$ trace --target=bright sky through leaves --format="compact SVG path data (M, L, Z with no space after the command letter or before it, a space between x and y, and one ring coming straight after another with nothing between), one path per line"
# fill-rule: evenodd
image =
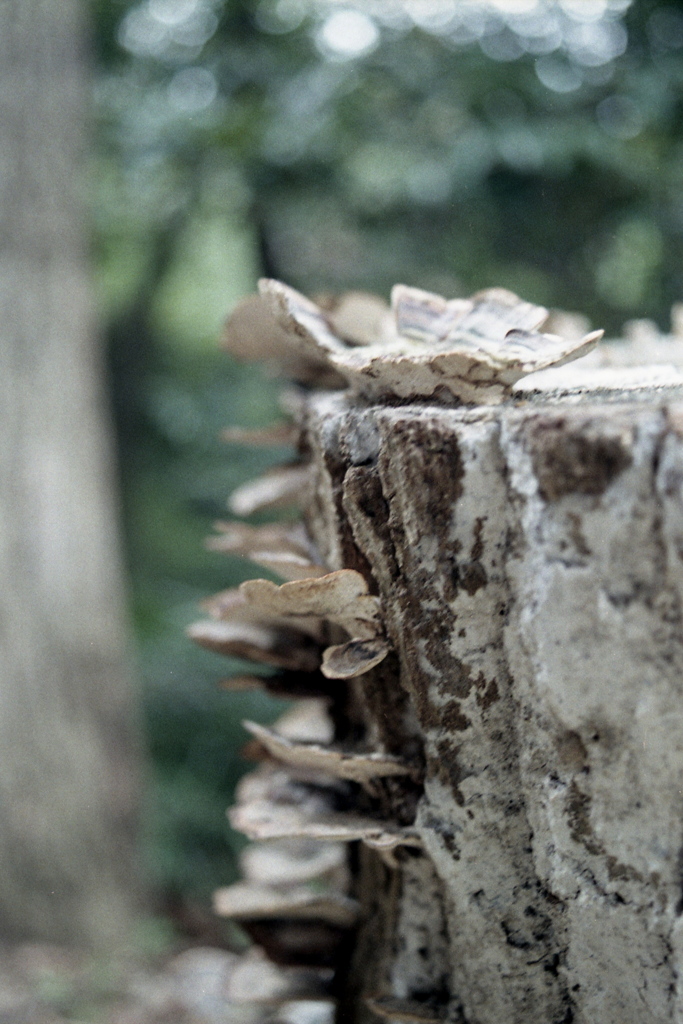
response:
M493 61L510 62L528 54L535 58L537 78L549 89L562 94L580 88L586 70L594 75L624 53L629 39L621 18L632 0L369 0L357 6L336 0L262 0L256 12L257 26L266 33L284 34L297 28L307 16L310 21L310 30L320 53L330 61L346 61L361 57L378 47L384 33L404 33L417 28L441 38L445 44L456 49L475 44ZM144 0L130 10L120 25L119 43L132 54L186 64L196 60L217 29L221 0ZM202 103L197 92L197 99L187 99L188 107ZM201 92L202 98L211 95L207 87ZM617 129L624 132L631 130L628 126Z

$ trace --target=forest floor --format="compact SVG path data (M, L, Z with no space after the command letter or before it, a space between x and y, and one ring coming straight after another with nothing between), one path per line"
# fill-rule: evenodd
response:
M226 1000L226 987L237 958L235 953L207 946L190 948L140 960L118 957L116 961L87 959L53 946L34 944L0 948L0 1024L253 1024L254 1009L232 1005Z

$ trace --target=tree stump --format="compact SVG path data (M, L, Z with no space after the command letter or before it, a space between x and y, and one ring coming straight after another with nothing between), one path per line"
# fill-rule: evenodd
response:
M341 569L361 576L381 613L381 636L363 637L322 604L305 607L330 623L317 642L337 645L306 678L327 707L334 731L330 743L256 736L266 763L243 788L234 822L257 841L348 840L350 877L345 896L355 901L357 924L326 965L341 1022L442 1021L466 1024L662 1024L683 1019L683 994L679 989L683 895L683 426L683 377L674 367L639 370L601 367L594 364L532 376L494 405L448 405L347 391L309 392L297 402L301 460L308 468L307 485L299 490L319 595ZM291 627L305 586L290 583L278 588ZM369 754L405 771L357 767ZM356 659L344 676L340 652ZM286 819L283 808L298 802L302 810ZM322 795L326 770L337 787ZM342 774L344 757L362 774ZM682 359L671 341L672 363ZM279 921L294 911L271 912Z

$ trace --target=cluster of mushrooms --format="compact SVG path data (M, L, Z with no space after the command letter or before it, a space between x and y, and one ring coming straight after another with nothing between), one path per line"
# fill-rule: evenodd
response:
M361 842L395 866L396 847L420 845L409 821L397 822L382 817L381 786L392 780L420 795L420 764L415 757L386 752L372 741L373 727L339 739L336 709L344 704L346 687L363 685L363 676L390 655L390 644L384 632L381 601L360 571L325 565L304 523L278 522L257 526L236 521L217 524L218 534L208 541L213 550L241 555L285 581L249 580L204 602L208 618L190 627L191 638L211 651L268 666L268 674L241 675L226 682L228 689L258 688L298 702L271 728L245 721L259 767L242 779L229 819L252 843L242 855L243 880L215 893L216 912L240 922L255 942L232 975L229 1000L270 1008L271 1019L300 1024L325 1024L334 1018L336 969L349 952L361 911L349 866L349 844ZM450 300L402 285L394 287L391 307L375 296L357 292L315 303L280 282L267 280L236 308L226 327L225 345L234 356L268 362L293 383L298 397L288 408L302 409L309 389L348 389L362 401L436 401L452 405L495 404L505 399L521 376L583 355L597 343L602 331L568 340L538 331L549 313L501 289L490 289L467 299ZM238 517L295 504L305 507L315 485L312 467L301 458L238 489L230 498L231 511ZM258 431L228 430L225 438L232 443L266 445L300 442L300 428L294 421ZM390 1000L375 999L371 1007L381 1018L407 1019Z

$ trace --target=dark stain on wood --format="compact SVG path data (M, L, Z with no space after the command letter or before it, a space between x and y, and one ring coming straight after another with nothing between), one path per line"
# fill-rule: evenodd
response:
M421 420L417 419L394 424L390 435L386 439L384 453L385 459L391 460L396 454L406 475L405 486L410 487L413 506L418 517L424 524L425 533L446 538L451 527L455 506L463 492L464 466L457 437Z
M590 820L590 813L591 797L579 789L576 783L573 779L569 788L569 794L567 802L567 815L572 839L583 846L590 854L599 855L604 852L602 847L594 835Z
M466 561L459 564L459 583L469 596L473 596L479 589L488 583L488 577L485 569L483 565L480 561Z
M400 684L400 666L395 652L390 652L385 660L369 672L364 674L361 680L361 689L370 719L374 722L378 731L378 738L388 753L400 754L413 760L421 758L421 747L414 738L406 735L405 723L407 718L409 697L407 691Z
M532 456L534 471L538 481L540 494L547 501L555 501L572 493L600 496L618 475L632 464L630 431L620 429L613 417L602 420L596 417L571 417L567 415L535 417L526 427L527 443Z
M382 570L389 580L397 579L400 571L396 559L393 540L389 526L390 509L384 495L378 471L376 466L354 466L346 472L343 485L343 500L345 505L351 505L354 510L354 519L362 516L367 529L371 530L375 542L381 552Z
M460 702L456 700L452 700L448 704L436 709L436 716L441 727L452 732L461 732L471 727L471 721L462 711Z
M445 671L438 681L438 691L443 696L452 696L462 700L466 699L470 694L475 683L471 670L466 664L452 655L448 651L448 663L444 667Z
M572 838L583 845L589 853L596 855L606 854L604 849L595 836L590 823L590 809L591 797L579 790L574 780L570 786L570 795L568 803L568 816ZM606 855L606 863L608 875L611 880L622 880L643 882L644 878L641 873L631 866L623 864L611 855Z
M486 686L486 681L481 673L479 678L482 678L484 685L480 686L477 679L477 691L476 696L477 704L481 707L484 712L500 699L500 695L496 679L491 680Z
M625 865L617 860L614 856L608 855L606 859L608 874L612 881L621 880L643 882L645 881L644 876L634 868L628 865Z
M440 739L436 745L437 757L428 759L428 771L435 776L448 788L453 792L454 798L458 806L464 806L465 800L460 785L466 776L461 767L458 760L459 747L447 739Z
M578 554L584 557L589 557L592 552L582 532L582 521L580 516L574 512L567 512L567 518L569 525L569 537Z
M487 518L486 516L481 516L476 519L473 531L473 544L470 553L470 559L474 562L478 562L481 558L484 552L483 533L484 524Z
M340 447L339 439L335 438L335 442L326 447L323 453L324 464L330 476L333 502L334 502L342 563L345 568L357 570L367 580L371 593L377 594L377 587L368 560L355 542L349 521L344 512L343 505L344 482L347 469L347 465ZM317 517L324 519L324 511L318 508Z
M572 773L578 773L584 771L588 765L588 754L585 746L577 731L568 731L561 736L557 742L558 761L561 767Z

